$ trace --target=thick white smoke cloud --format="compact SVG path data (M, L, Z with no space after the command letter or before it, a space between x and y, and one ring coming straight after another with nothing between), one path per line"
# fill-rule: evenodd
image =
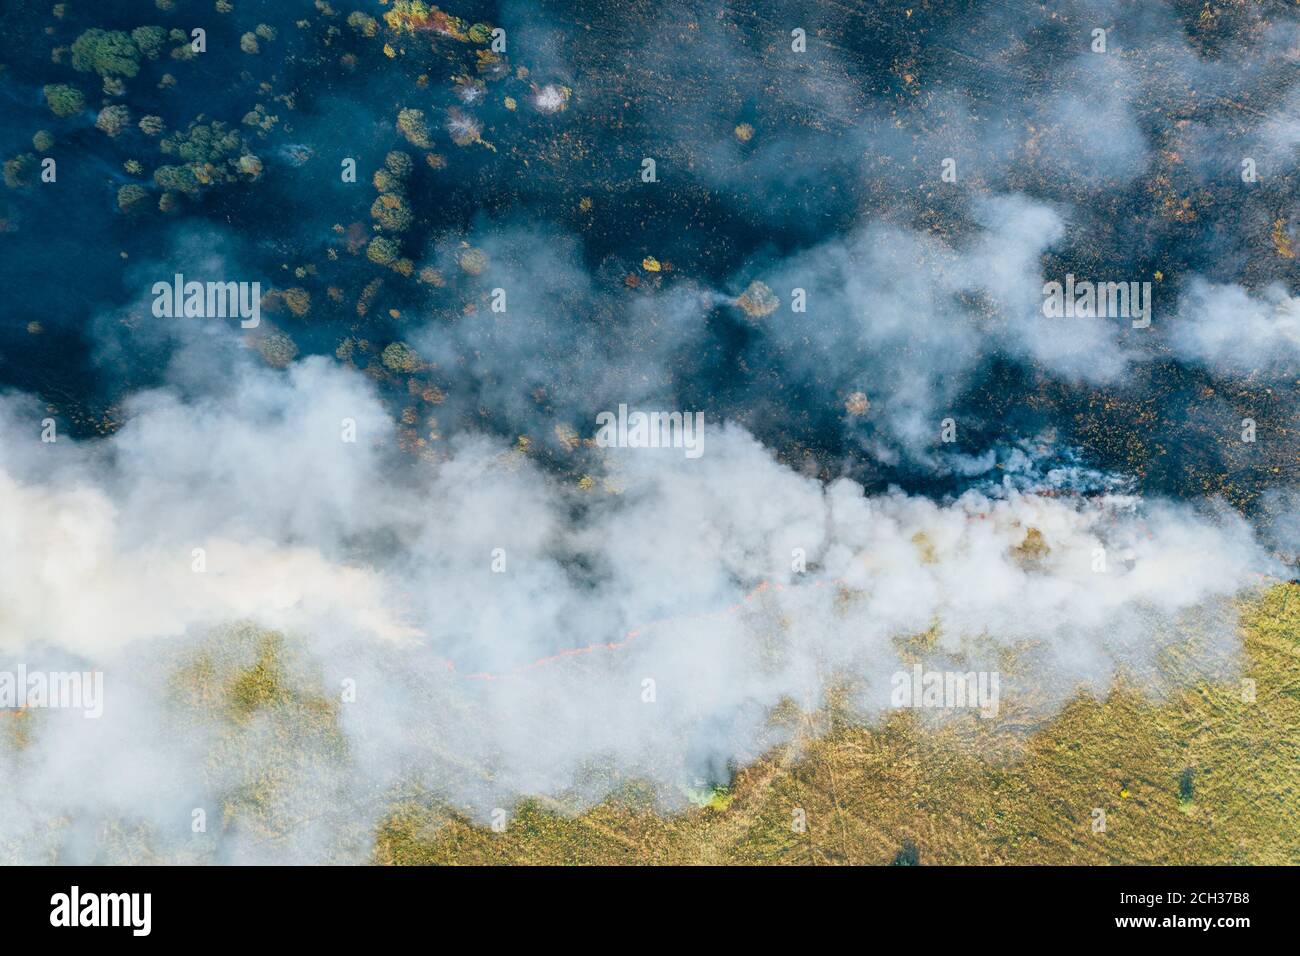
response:
M1244 156L1257 162L1260 193L1295 171L1294 22L1250 20L1216 55L1197 47L1174 7L1105 1L1030 9L994 4L932 36L937 60L849 12L824 32L810 9L782 12L775 31L737 11L754 32L726 31L712 6L662 4L652 29L629 31L620 10L592 44L573 43L529 3L503 10L514 59L574 93L545 136L595 116L597 130L635 101L668 189L694 184L750 228L800 237L737 267L698 248L726 244L725 232L692 228L645 252L712 263L724 290L613 259L593 269L567 226L529 222L527 189L583 179L571 162L533 162L521 177L519 216L435 238L421 259L447 276L431 321L398 332L438 369L449 452L433 465L397 453L389 413L365 377L315 357L278 372L253 367L218 323L148 324L147 301L102 314L95 329L103 368L168 369L176 388L134 395L122 431L100 443L40 442L41 409L18 397L0 405L0 665L105 671L104 718L41 710L0 728L0 860L77 862L147 858L240 861L360 859L395 796L427 788L478 819L526 794L567 794L595 800L632 777L649 778L671 802L680 783L724 776L789 734L771 715L782 701L816 709L831 687L847 687L864 721L888 705L889 677L917 651L904 640L935 627L931 665L1004 670L1003 706L1050 710L1085 684L1101 692L1122 672L1158 692L1163 649L1195 632L1207 675L1230 674L1238 644L1228 600L1275 569L1265 547L1295 559L1297 490L1279 485L1262 495L1266 545L1234 513L1070 490L1123 485L1079 466L1040 476L1032 455L934 451L938 425L996 356L1070 382L1113 385L1167 343L1178 360L1288 384L1297 373L1296 303L1285 288L1188 282L1176 318L1159 296L1150 331L1112 320L1046 321L1040 311L1046 263L1081 261L1102 272L1080 278L1133 280L1128 263L1162 264L1151 229L1106 195L1172 176L1170 202L1226 180L1237 190ZM773 416L842 408L846 393L866 393L873 413L844 421L872 460L1011 481L943 501L815 480L779 462L748 431L710 421L703 459L668 451L609 451L593 491L580 491L497 439L465 433L488 412L498 433L544 435L621 401L681 406L682 392L718 384L708 310L755 280L808 292L809 313L775 312L744 329L749 370L771 388L735 401L757 432ZM220 679L174 680L191 651L239 620L290 634L289 680L336 698L347 681L358 693L335 712L341 736L282 733L270 713L248 715L235 733L203 704ZM182 225L165 264L134 257L121 278L133 290L181 271L198 278L266 278L252 263L319 260L357 190L326 177L281 176L290 241L255 250L212 224ZM404 80L380 74L351 101L344 87L297 112L294 127L326 156L342 130L366 130L377 159L398 140L373 105L393 103ZM1199 239L1173 257L1235 280L1271 237L1284 199L1247 207L1250 228L1224 227L1198 197ZM285 320L306 351L336 344L320 301L310 321ZM463 276L453 251L465 237L486 253L490 269ZM510 312L464 309L498 286L509 289ZM786 19L809 27L807 55L787 56ZM270 832L249 820L249 790L276 808ZM619 119L618 183L635 127ZM1087 50L1096 26L1109 27L1109 54ZM593 175L597 206L631 203L631 192L606 197ZM211 817L207 837L190 830L195 807ZM956 183L938 179L945 158L956 159Z
M974 213L981 228L966 242L955 244L899 227L871 222L847 239L834 239L782 262L762 277L783 295L796 286L808 291L808 319L779 313L763 321L763 333L782 355L788 377L813 382L841 396L860 389L871 400L883 399L882 408L871 416L878 430L870 449L879 458L897 455L899 447L911 458L928 462L940 419L952 413L971 377L994 353L1032 361L1062 379L1095 383L1115 380L1128 366L1133 350L1125 344L1124 322L1105 319L1064 321L1044 319L1042 256L1065 235L1066 223L1060 210L1017 194L977 201Z
M525 794L569 792L590 800L634 776L673 786L750 760L783 736L769 715L784 699L815 709L832 683L849 683L866 717L886 706L890 675L904 664L898 641L938 625L933 661L991 670L1012 647L1021 663L1003 686L1004 705L1051 707L1084 682L1102 690L1120 669L1148 680L1179 616L1205 613L1213 672L1229 669L1236 644L1231 618L1214 610L1267 569L1267 559L1240 518L1131 499L969 493L947 504L897 493L872 498L847 479L825 486L784 466L741 428L712 426L700 460L667 449L610 451L607 478L618 494L585 493L547 476L525 457L487 438L463 438L439 466L400 460L389 443L392 427L365 377L312 358L283 373L241 367L224 394L185 400L168 391L137 395L126 427L101 445L42 444L32 409L9 402L1 424L0 525L4 530L0 656L6 666L103 668L107 679L102 720L59 712L39 713L31 746L0 749L7 787L0 799L0 845L9 859L114 857L104 826L115 817L147 828L147 843L170 859L209 854L224 860L356 858L395 788L418 781L479 818ZM231 620L248 620L294 634L327 694L355 680L358 700L338 707L347 756L298 758L285 812L297 823L292 841L258 841L237 827L200 854L188 843L191 807L217 807L249 772L283 776L271 746L234 758L168 688L178 649ZM358 421L357 443L340 440L342 418ZM194 547L207 548L207 571L192 570ZM505 549L505 572L491 570L493 548ZM1093 570L1098 547L1108 555L1105 573ZM795 549L803 549L808 571L794 571ZM646 679L655 681L655 702L642 700Z
M1300 302L1279 283L1271 285L1255 296L1239 285L1219 285L1197 278L1192 280L1181 303L1171 339L1175 352L1181 359L1202 364L1221 374L1245 376L1256 373L1272 379L1292 379L1300 374Z

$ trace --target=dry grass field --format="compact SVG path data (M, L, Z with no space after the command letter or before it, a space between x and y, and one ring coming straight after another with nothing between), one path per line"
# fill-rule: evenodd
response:
M1103 700L1080 693L1061 710L1025 710L1006 703L993 721L967 716L922 722L909 710L881 722L862 721L838 703L810 716L790 709L772 718L795 726L793 740L737 773L727 788L690 792L686 810L665 811L686 793L656 794L649 784L622 783L603 803L583 808L550 798L526 798L510 808L505 831L496 833L411 784L399 794L371 792L357 781L354 746L340 727L340 705L310 673L291 638L245 625L221 630L200 651L180 655L170 681L177 737L206 739L206 784L224 795L207 834L179 839L129 819L106 819L98 827L102 862L215 862L223 859L225 835L275 855L312 839L324 860L392 865L457 864L1284 864L1300 861L1300 584L1278 582L1242 604L1240 676L1214 683L1198 678L1195 635L1168 648L1161 663L1173 689L1156 697L1120 683ZM44 713L27 710L0 726L0 745L34 752L42 746ZM39 837L56 863L71 820L53 817ZM484 774L461 761L447 764L440 773ZM1105 812L1105 832L1093 832L1096 810ZM1254 680L1254 701L1243 691L1242 678Z
M395 808L378 833L373 858L383 864L987 864L1300 864L1300 586L1278 583L1243 610L1244 674L1256 682L1255 702L1246 701L1240 683L1192 684L1158 702L1119 688L1103 700L1078 697L1055 717L1026 731L1009 714L986 729L974 721L925 730L907 713L876 727L854 727L828 714L828 732L808 735L739 774L729 791L684 814L664 816L628 792L572 817L556 805L532 800L515 808L505 833L472 824L454 814L414 803ZM1106 832L1093 833L1093 810L1105 811ZM801 808L807 821L802 833L792 824Z

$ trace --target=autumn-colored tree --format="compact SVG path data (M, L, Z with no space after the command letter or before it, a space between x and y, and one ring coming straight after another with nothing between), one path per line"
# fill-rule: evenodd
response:
M308 291L300 287L293 287L282 292L283 299L285 304L293 315L300 317L307 315L311 307L311 297Z
M111 137L115 137L121 133L124 128L130 124L130 114L128 108L122 105L114 105L106 107L99 112L95 123L96 127Z
M413 220L413 214L409 205L401 195L394 193L382 193L371 206L371 215L380 224L381 228L388 232L399 233L409 228Z
M398 115L397 127L412 144L421 148L430 148L432 144L428 128L423 111L416 109L401 109Z
M257 344L257 350L265 361L274 368L286 368L298 354L298 347L288 335L278 332L260 338Z
M453 142L459 146L464 146L481 141L482 124L475 117L460 110L455 107L450 107L447 111L447 130Z

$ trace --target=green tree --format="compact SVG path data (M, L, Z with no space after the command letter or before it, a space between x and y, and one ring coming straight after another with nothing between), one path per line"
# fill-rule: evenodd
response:
M158 168L154 174L154 182L163 189L193 194L200 192L200 184L192 169L187 166L164 165Z
M133 212L142 211L143 205L148 200L148 194L145 188L137 184L130 184L120 187L117 196L118 207L124 212Z
M361 11L355 11L348 16L347 23L355 31L366 37L374 37L378 31L378 23L375 18Z
M73 43L71 49L73 68L81 72L94 71L102 76L119 75L130 78L137 75L139 68L138 60L141 53L130 35L122 31L106 31L96 27L83 32Z
M385 237L377 236L370 241L367 251L367 256L371 261L381 265L388 265L396 260L400 252L400 248L396 242Z
M37 165L37 157L29 153L23 153L8 160L4 163L3 174L5 185L11 188L21 188L30 185Z
M149 59L157 59L167 38L167 31L161 26L141 26L132 31L131 37L140 52Z
M192 124L185 133L176 132L160 141L160 147L164 153L174 153L187 162L219 165L227 159L237 157L243 149L243 139L240 131L221 121L215 121L210 124Z
M422 362L417 352L404 342L394 342L385 347L381 357L383 364L392 371L401 372L409 372L416 371Z
M70 116L82 111L85 107L85 98L83 93L75 87L64 84L52 84L44 87L44 93L47 103L54 114L62 118Z
M389 152L385 159L385 164L388 170L399 179L405 179L411 172L413 168L413 163L410 156L405 152L393 150Z

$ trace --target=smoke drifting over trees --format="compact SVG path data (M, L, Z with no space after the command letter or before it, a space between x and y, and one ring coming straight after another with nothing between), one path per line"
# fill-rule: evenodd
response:
M365 860L380 818L402 797L443 800L477 822L536 793L593 801L641 780L671 809L692 780L719 782L791 735L783 709L817 710L839 694L863 723L886 712L891 675L914 664L1001 672L1003 705L1046 716L1079 691L1131 680L1152 696L1168 690L1161 653L1176 641L1197 640L1205 678L1238 677L1237 598L1296 571L1299 339L1296 266L1300 23L1292 6L1083 3L823 6L594 3L580 16L552 2L298 10L238 1L172 11L149 5L14 14L4 41L1 228L10 317L0 334L0 667L104 672L104 717L35 708L0 730L0 858L8 860ZM704 413L706 452L598 446L595 421L620 406ZM1152 284L1152 322L1044 315L1044 288L1066 277ZM153 315L150 288L174 277L260 284L259 320Z

